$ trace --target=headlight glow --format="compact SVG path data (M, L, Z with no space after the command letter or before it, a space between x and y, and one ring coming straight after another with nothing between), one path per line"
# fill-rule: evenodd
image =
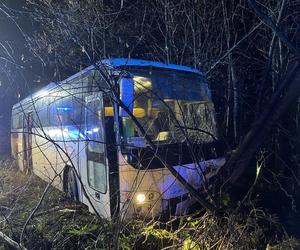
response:
M136 197L136 199L137 203L141 203L140 204L144 202L146 199L146 198L145 194L139 193L141 194L137 194Z

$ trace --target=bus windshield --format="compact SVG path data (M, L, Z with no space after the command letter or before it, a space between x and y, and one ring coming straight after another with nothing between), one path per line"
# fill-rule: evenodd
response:
M193 73L174 70L152 69L136 69L129 71L133 74L134 86L134 115L143 127L147 134L156 144L162 144L183 143L188 139L194 143L206 143L213 142L216 136L215 111L212 103L207 81L202 75ZM136 129L129 127L134 125L127 121L124 131L128 143L133 138L138 138L142 137Z

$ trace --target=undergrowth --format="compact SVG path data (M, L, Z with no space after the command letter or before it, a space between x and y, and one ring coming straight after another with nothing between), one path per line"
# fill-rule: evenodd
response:
M166 221L154 220L150 221L140 220L133 220L129 222L114 222L105 221L88 212L86 208L74 209L64 209L75 204L65 198L64 194L51 187L41 206L24 231L23 245L28 249L123 249L127 250L134 249L180 249L185 250L192 249L197 250L210 249L295 249L299 243L296 239L286 235L276 216L268 213L262 208L251 207L243 208L243 212L237 210L227 211L218 217L208 213L195 214L183 217L173 217ZM4 160L0 164L0 230L18 243L23 229L24 224L31 212L35 207L45 188L46 184L34 175L25 175L19 172L12 161ZM10 249L6 243L0 240L0 249ZM52 209L58 207L62 209Z

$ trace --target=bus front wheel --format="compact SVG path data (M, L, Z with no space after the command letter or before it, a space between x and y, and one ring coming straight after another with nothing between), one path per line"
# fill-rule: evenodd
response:
M77 201L79 200L78 190L78 186L76 180L76 176L74 170L70 167L66 167L66 169L64 175L64 191L66 195L67 198Z

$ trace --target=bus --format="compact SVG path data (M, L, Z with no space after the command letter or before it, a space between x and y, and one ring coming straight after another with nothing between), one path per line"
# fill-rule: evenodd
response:
M129 218L137 216L154 217L166 214L183 214L194 201L189 195L187 190L168 169L166 164L173 167L186 181L196 189L200 189L210 176L216 173L225 162L223 155L222 145L218 139L215 111L212 101L210 87L205 75L202 71L185 66L142 60L115 58L102 60L63 81L53 82L14 105L12 109L11 142L12 154L16 160L20 170L26 173L33 173L60 190L66 192L68 197L87 205L90 211L108 219L118 216Z

